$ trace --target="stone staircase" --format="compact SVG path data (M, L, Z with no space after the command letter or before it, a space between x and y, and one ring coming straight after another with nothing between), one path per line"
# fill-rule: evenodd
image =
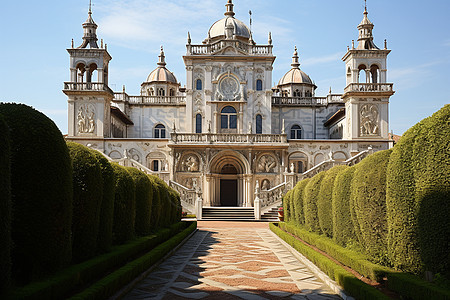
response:
M219 221L255 221L254 211L254 207L203 207L202 212L202 220Z
M275 207L274 207L269 210L269 211L264 213L261 217L261 221L272 222L277 222L279 221L278 214L278 208L282 206L280 205Z

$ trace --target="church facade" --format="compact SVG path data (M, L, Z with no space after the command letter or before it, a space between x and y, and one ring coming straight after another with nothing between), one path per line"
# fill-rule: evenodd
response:
M368 18L366 9L358 28L358 44L351 46L343 57L346 75L344 94L315 95L316 86L309 76L301 70L296 47L293 54L291 67L279 81L277 86L272 86L272 71L275 58L270 32L266 44L257 44L252 37L252 33L244 23L234 17L234 4L228 0L224 17L213 24L202 43L193 44L188 33L186 53L183 57L186 69L186 86L182 87L174 74L167 69L162 47L156 67L142 83L139 95L128 95L125 90L114 92L108 86L108 72L111 56L102 41L99 46L91 10L83 27L84 31L83 42L80 46L68 49L70 57L70 82L65 82L63 91L68 97L68 114L69 130L67 139L99 150L114 160L128 160L133 165L161 177L180 191L193 190L202 191L203 206L228 206L249 207L253 206L255 188L270 191L286 182L287 175L298 180L310 169L326 161L344 162L367 149L382 150L390 148L388 116L390 96L394 95L393 84L386 82L388 48L380 49L373 42L373 25Z

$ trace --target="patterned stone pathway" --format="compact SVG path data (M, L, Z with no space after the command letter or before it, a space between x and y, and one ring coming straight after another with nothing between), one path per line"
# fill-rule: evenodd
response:
M318 279L283 246L269 229L267 223L239 223L199 222L199 230L172 256L165 261L139 283L123 299L247 299L251 300L268 299L341 299Z

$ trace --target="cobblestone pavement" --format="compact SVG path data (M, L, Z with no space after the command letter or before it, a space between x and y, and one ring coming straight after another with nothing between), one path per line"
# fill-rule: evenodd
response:
M199 230L173 255L156 268L145 278L138 283L124 298L129 299L245 299L253 300L269 299L341 299L318 279L283 246L268 228L267 223L260 225L253 223L239 223L199 222Z

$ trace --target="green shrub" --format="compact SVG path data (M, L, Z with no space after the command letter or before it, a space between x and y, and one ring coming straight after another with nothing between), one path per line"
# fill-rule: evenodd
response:
M50 273L67 265L71 260L72 189L72 172L71 163L67 147L62 135L55 124L46 116L30 107L20 104L0 104L0 112L3 116L10 130L11 160L11 187L13 219L11 224L14 247L12 253L12 271L16 282L24 283Z
M338 165L328 170L325 174L322 180L319 193L318 195L317 208L319 223L322 233L331 238L333 234L333 226L332 199L334 184L336 176L347 168L347 166L342 166Z
M97 159L90 149L80 144L72 142L67 142L69 153L72 159L73 173L73 206L72 229L72 260L76 263L80 262L92 257L96 254L100 215L101 201L103 197L103 182L101 168Z
M449 203L450 195L450 148L450 105L446 105L432 116L423 120L408 130L393 149L392 157L389 164L387 178L387 209L389 229L388 241L389 249L389 256L393 264L397 269L418 274L425 271L441 272L448 275L450 271L450 254L448 250L450 242L450 207Z
M326 172L323 171L319 173L312 177L308 183L305 188L304 203L305 227L310 231L318 233L321 233L320 224L319 225L317 206L318 196L320 189L321 182Z
M374 262L385 264L387 263L387 228L386 205L386 170L392 150L383 150L370 155L355 166L355 170L351 185L352 185L352 191L351 196L356 214L356 222L355 227L360 228L361 238L359 241L365 252Z
M113 244L122 244L134 237L135 217L135 184L132 177L125 168L115 163L111 163L115 174L115 191L114 206L113 229Z
M270 229L277 235L312 262L332 279L336 281L345 291L356 299L372 299L376 300L383 299L391 299L383 294L375 288L366 284L358 279L352 274L336 263L298 240L294 237L283 231L273 223L270 223Z
M355 237L351 215L350 208L351 183L355 169L355 167L350 167L337 174L334 184L332 199L333 236L333 240L338 244L344 247L349 243L355 242Z
M161 206L162 200L161 202L160 189L162 188L159 181L158 182L158 177L154 175L148 175L151 182L152 182L153 188L153 195L151 213L151 225L153 229L155 229L160 226L159 222L161 217L161 210L162 212Z
M147 235L151 232L151 208L153 196L153 186L150 180L146 174L139 170L132 167L126 168L130 174L133 178L136 188L136 208L135 227L135 233L142 236Z
M175 207L174 208L172 211L171 220L171 224L179 222L181 220L182 208L181 204L181 200L180 196L178 192L171 188L169 188L169 193L171 200Z
M160 195L161 202L160 205L160 212L161 216L159 220L160 227L161 226L166 226L170 225L170 216L171 216L174 205L171 201L169 194L169 188L167 184L161 178L157 177L155 180L157 181L160 187L159 191Z
M433 284L420 279L410 274L402 273L394 273L392 272L387 275L389 289L398 293L403 296L407 299L419 300L426 299L435 299L450 300L450 290L439 287Z
M305 223L304 205L305 201L305 189L307 185L310 180L310 178L306 178L297 183L294 189L294 192L291 200L293 208L293 212L294 222L295 223L299 225L304 225Z
M113 169L111 165L107 159L98 151L92 149L92 152L95 156L100 164L103 182L103 197L101 203L99 225L99 232L97 240L97 247L98 253L108 252L110 250L112 243L112 236L113 224L114 208L115 186L115 174Z
M284 220L286 222L291 222L293 221L292 200L292 195L294 191L293 189L291 190L289 190L283 197L282 204L283 202Z
M0 114L0 192L0 252L0 297L10 284L11 272L11 250L12 246L11 233L11 180L10 157L9 129L2 116Z

